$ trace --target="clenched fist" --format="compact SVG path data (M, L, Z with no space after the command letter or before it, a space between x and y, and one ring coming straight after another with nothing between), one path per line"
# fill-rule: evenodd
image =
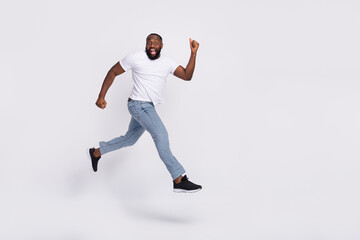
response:
M199 47L199 43L197 41L193 40L190 38L189 41L190 39L190 45L191 51L193 54L197 54L196 53Z
M99 108L104 109L106 107L107 103L104 98L98 98L96 102L96 104Z

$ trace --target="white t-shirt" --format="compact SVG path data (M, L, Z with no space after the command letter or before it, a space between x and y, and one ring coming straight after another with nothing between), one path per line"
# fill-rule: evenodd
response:
M169 73L173 74L175 70L179 65L175 62L169 58L162 56L155 60L149 59L144 49L141 51L137 51L128 55L120 61L120 64L125 71L132 70L132 75L134 83L133 89L130 98L134 100L144 101L148 101L152 102L156 105L163 102L162 93L166 82L166 78Z

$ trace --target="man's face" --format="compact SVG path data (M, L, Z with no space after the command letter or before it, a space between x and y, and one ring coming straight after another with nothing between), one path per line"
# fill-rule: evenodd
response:
M160 53L163 46L161 39L158 36L154 35L150 35L146 40L146 52L149 59L154 60L160 57Z

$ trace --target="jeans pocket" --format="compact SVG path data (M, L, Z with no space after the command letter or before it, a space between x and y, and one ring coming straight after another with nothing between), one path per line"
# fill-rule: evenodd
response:
M133 103L134 102L129 102L128 105L128 110L131 115L134 115L135 111L135 107Z
M147 110L150 108L154 108L154 106L152 102L141 102L140 105L142 110L146 111Z

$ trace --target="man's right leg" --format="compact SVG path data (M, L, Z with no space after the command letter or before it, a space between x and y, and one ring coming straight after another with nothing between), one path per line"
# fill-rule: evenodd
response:
M135 144L142 134L144 133L145 129L133 118L131 118L131 119L127 133L124 135L113 139L107 142L103 141L99 143L100 147L99 150L100 156L109 152L120 149L121 148L130 146Z
M144 132L145 130L133 117L130 122L129 127L127 133L123 136L118 137L111 140L112 141L104 142L100 142L100 148L94 149L96 148L89 149L88 153L91 160L93 170L96 172L97 170L98 162L103 154L119 149L125 147L130 146L136 143L137 141Z

